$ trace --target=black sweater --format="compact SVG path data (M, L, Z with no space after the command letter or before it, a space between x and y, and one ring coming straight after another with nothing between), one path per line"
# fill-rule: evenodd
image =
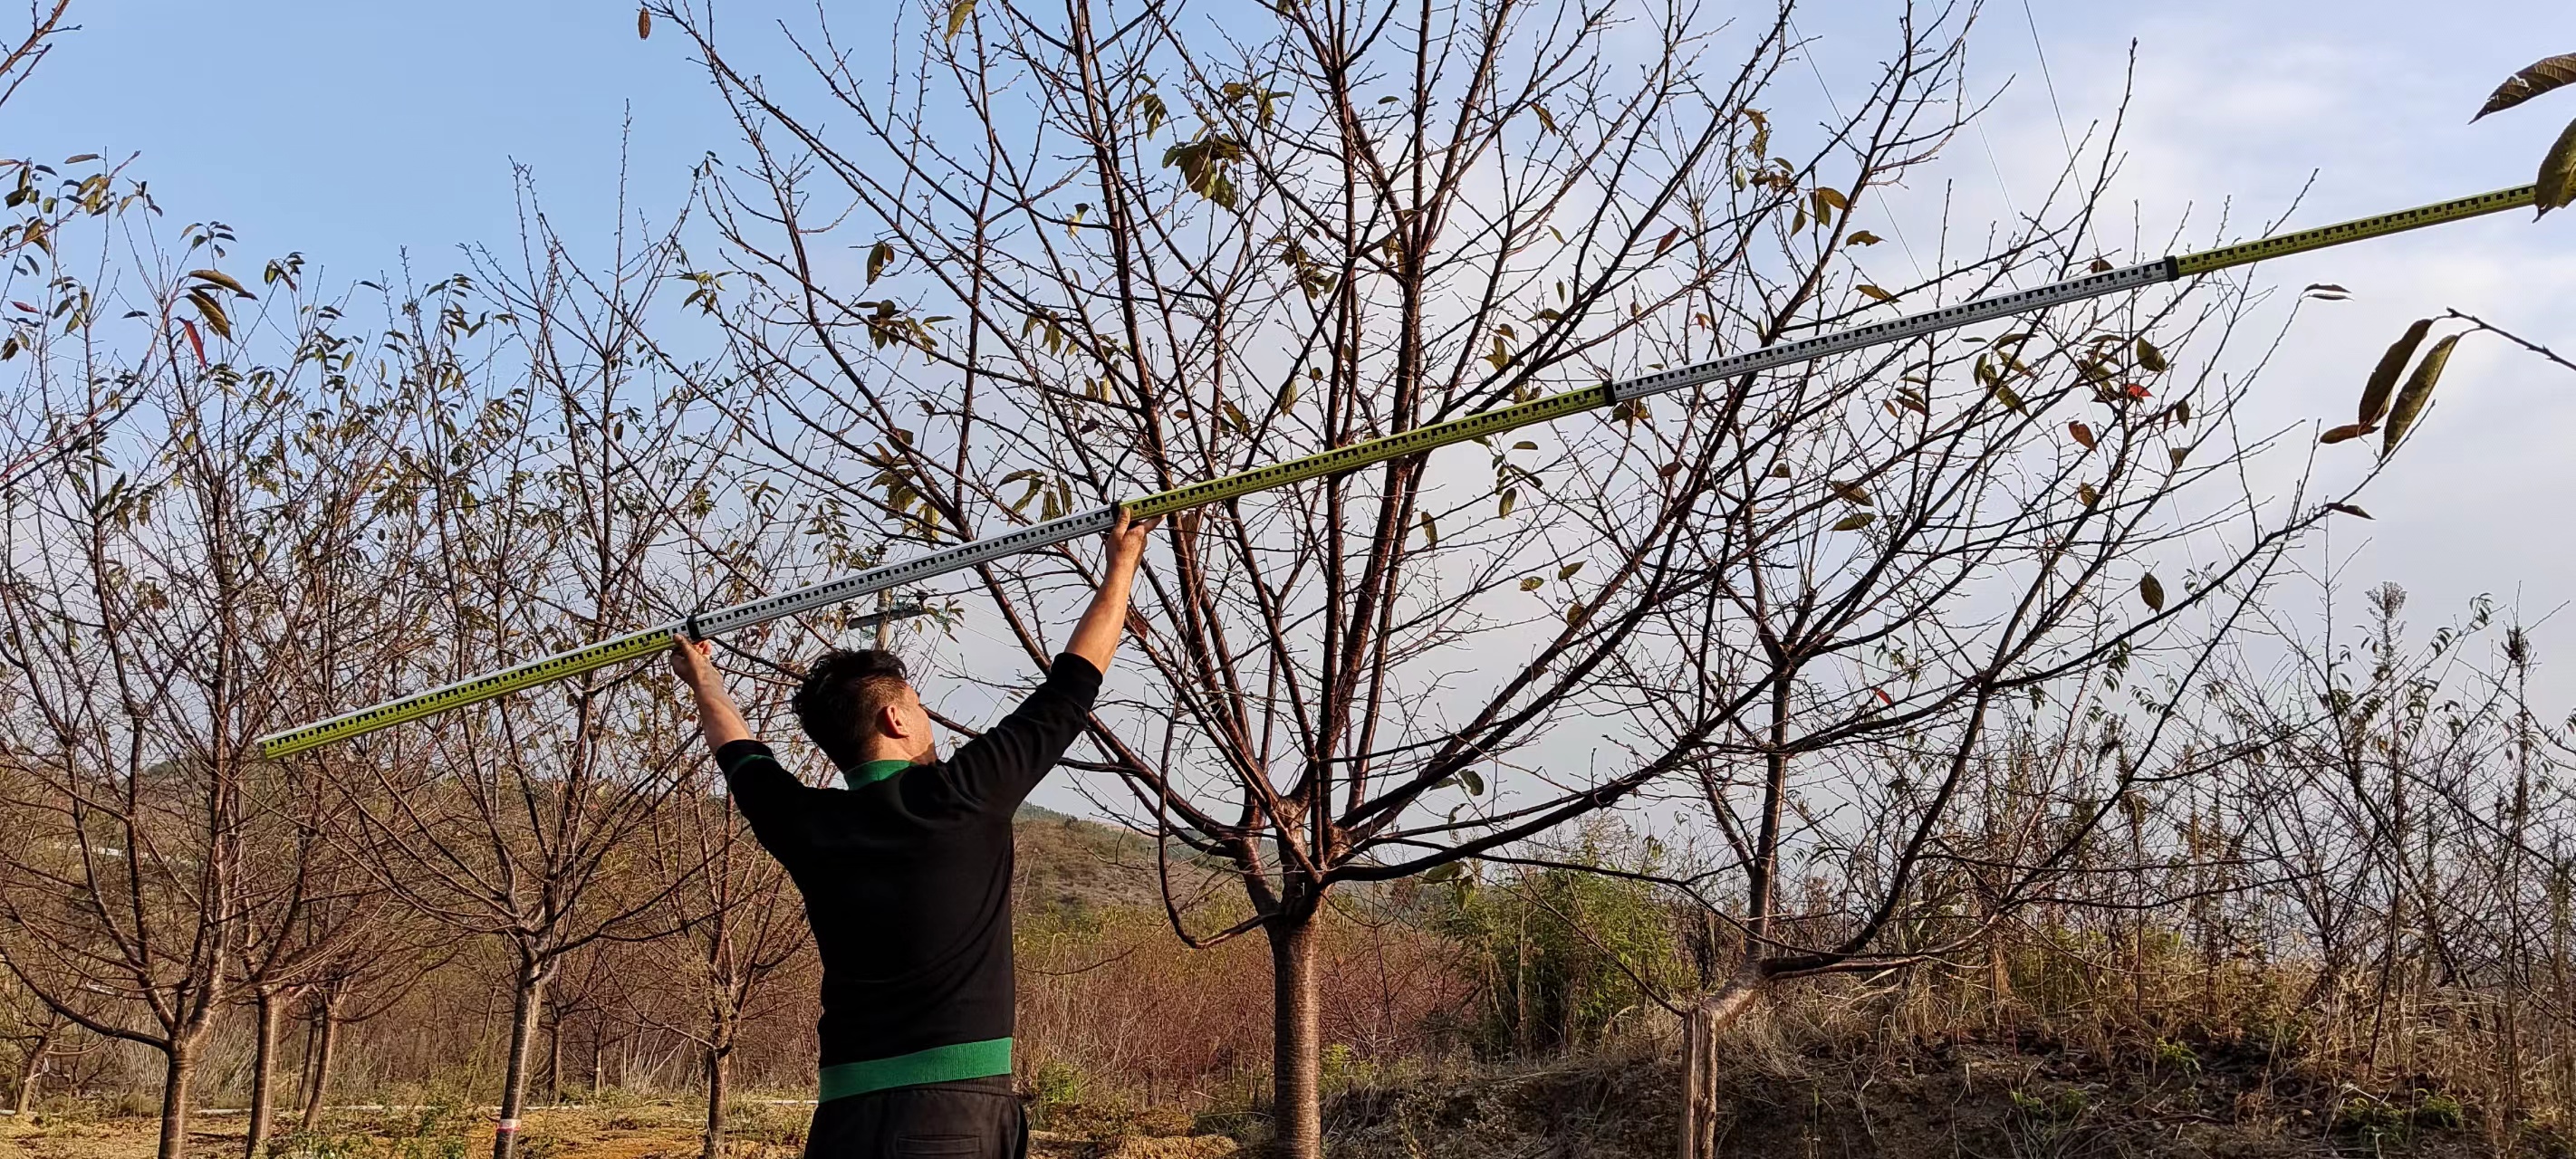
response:
M1012 818L1018 806L1078 735L1101 682L1101 673L1080 656L1059 655L1042 685L1006 718L938 763L904 766L882 761L847 772L850 789L813 788L797 780L756 740L735 741L716 752L732 796L760 843L778 858L801 890L824 968L819 1035L825 1099L893 1086L1006 1073L1015 1011L1010 894L1014 866Z

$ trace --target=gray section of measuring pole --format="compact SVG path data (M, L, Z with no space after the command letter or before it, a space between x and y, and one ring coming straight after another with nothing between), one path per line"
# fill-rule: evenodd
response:
M706 639L982 564L996 559L1065 542L1091 534L1104 534L1115 525L1117 508L1108 507L1033 525L997 536L977 540L898 563L881 566L827 582L693 616L688 622L693 639Z
M1765 348L1610 385L1612 399L1618 403L1686 388L1721 379L1813 361L1830 356L2169 281L2176 275L2173 261L2169 258L1983 299L1830 334Z

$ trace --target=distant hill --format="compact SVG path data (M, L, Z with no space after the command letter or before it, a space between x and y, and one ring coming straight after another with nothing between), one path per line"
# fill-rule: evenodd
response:
M1132 830L1061 814L1032 805L1023 805L1016 817L1017 857L1016 904L1023 910L1059 909L1072 911L1128 907L1160 909L1162 905L1154 840ZM1170 852L1176 886L1186 890L1201 888L1207 873L1187 848L1176 847Z

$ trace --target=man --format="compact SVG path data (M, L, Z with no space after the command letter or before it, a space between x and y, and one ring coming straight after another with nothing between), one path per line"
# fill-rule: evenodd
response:
M1010 902L1014 811L1080 732L1126 623L1132 577L1154 520L1130 523L1123 514L1105 540L1102 584L1040 687L1000 723L938 760L927 715L898 658L880 651L830 652L813 667L791 702L804 732L840 768L845 789L803 785L748 731L700 645L675 642L671 666L695 697L703 733L753 834L789 871L802 894L823 964L820 1090L805 1154L816 1159L936 1156L1005 1158L1026 1153L1026 1123L1010 1079L1014 996Z

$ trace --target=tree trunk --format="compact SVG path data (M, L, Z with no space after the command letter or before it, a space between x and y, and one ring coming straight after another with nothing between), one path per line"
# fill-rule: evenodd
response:
M190 1094L199 1063L191 1044L174 1045L165 1051L165 1081L157 1159L183 1159L187 1139Z
M14 1099L14 1115L22 1125L31 1113L42 1070L42 1064L48 1053L57 1030L56 1026L50 1024L38 1036L28 1050L22 1065Z
M1680 1159L1717 1159L1719 1128L1717 1042L1720 1032L1740 1018L1763 992L1766 981L1749 964L1691 1010L1684 1020L1684 1107Z
M251 1091L245 1136L244 1153L247 1159L257 1159L271 1126L276 1045L283 1004L273 990L263 989L258 992Z
M493 1146L493 1159L513 1159L519 1134L536 1020L541 1012L542 994L546 976L544 968L536 963L524 963L517 979L513 1022L504 1084Z
M309 1067L301 1129L308 1133L318 1130L327 1092L339 1029L338 1008L340 1000L338 993L326 990L321 997L318 1040Z
M720 1159L723 1150L725 1109L728 1096L729 1062L729 1048L720 1046L707 1048L705 1060L708 1096L707 1113L702 1148L702 1159Z
M562 1073L563 1055L563 1028L561 1018L559 1014L549 1022L548 1038L547 1079L550 1103L561 1104L564 1098L564 1085Z
M1276 916L1266 927L1274 959L1274 1118L1277 1154L1284 1159L1321 1159L1323 1153L1320 1126L1319 1014L1314 973L1314 926L1312 913Z

